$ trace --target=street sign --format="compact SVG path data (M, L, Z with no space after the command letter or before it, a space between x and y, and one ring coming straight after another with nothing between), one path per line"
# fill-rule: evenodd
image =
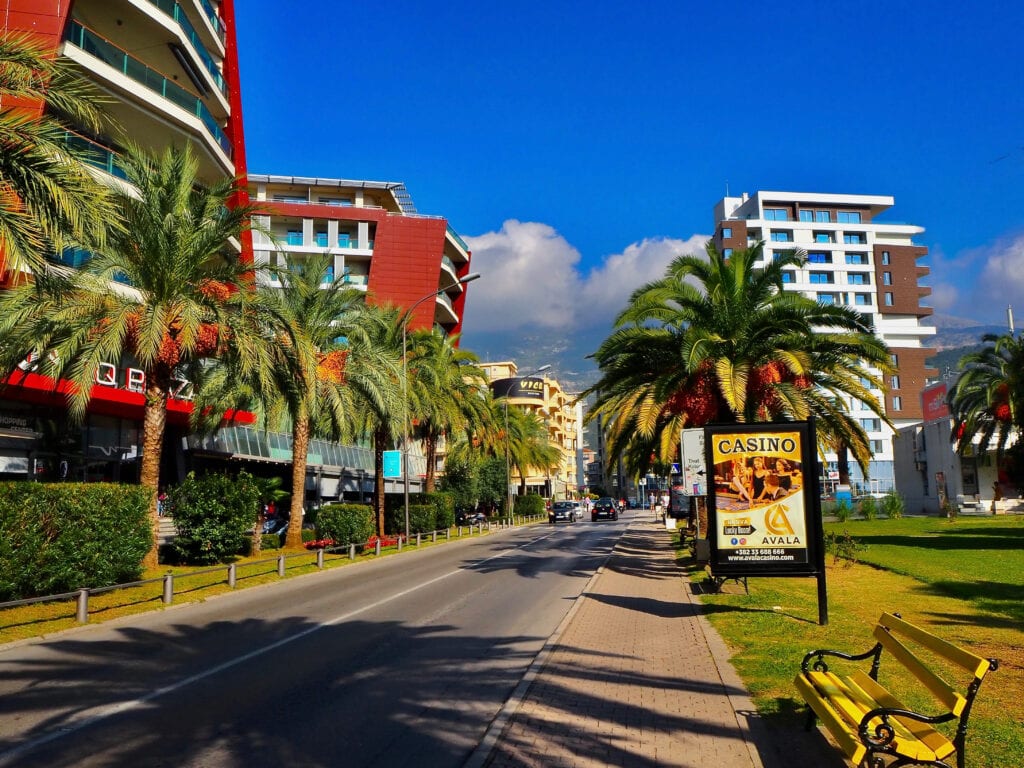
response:
M638 485L642 487L646 486L647 482L645 477L641 477L638 481Z
M402 470L401 451L397 450L383 451L383 476L386 478L402 478Z
M688 496L707 496L707 476L705 456L704 428L692 428L682 430L681 441L681 446L683 477L683 493Z
M677 463L673 463L671 466L671 474L676 475L680 474L680 465Z

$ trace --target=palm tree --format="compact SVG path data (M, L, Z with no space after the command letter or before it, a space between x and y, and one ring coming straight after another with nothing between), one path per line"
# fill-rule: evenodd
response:
M983 349L962 356L959 366L963 371L948 395L950 411L958 426L953 436L957 452L962 454L977 441L977 451L984 456L994 438L996 444L997 464L1001 464L1011 438L1016 434L1019 441L1024 429L1024 336L1014 338L1011 332L1003 335L987 334L982 337Z
M75 75L64 60L55 58L22 33L0 32L0 250L0 266L7 270L28 269L37 273L46 269L46 257L72 244L90 248L102 246L108 223L114 219L114 206L107 189L89 173L84 162L88 152L68 144L70 129L97 131L101 122L95 96L86 83Z
M881 406L869 388L881 388L881 375L892 370L888 351L862 313L842 306L825 305L783 289L784 269L803 266L804 257L796 252L782 255L758 269L763 243L724 257L708 242L706 258L688 255L675 258L663 278L638 288L616 321L616 329L594 354L602 374L600 381L580 396L596 395L595 407L588 413L588 421L600 417L606 425L611 460L623 459L630 473L646 473L654 461L672 462L681 429L711 423L803 419L815 414L823 440L847 444L866 474L871 455L869 442L859 423L848 414L848 399L856 399L888 423Z
M378 410L396 409L395 381L400 363L391 350L377 345L375 339L386 332L389 318L379 310L366 304L364 292L330 279L332 258L325 254L266 270L266 275L281 288L265 285L258 291L263 327L261 338L269 365L259 369L243 366L236 348L228 351L204 380L204 393L196 412L222 413L227 406L258 406L268 428L289 428L292 435L292 490L286 548L301 548L308 446L312 437L337 440L351 437L356 427L357 413L369 406Z
M0 368L6 373L12 372L28 350L40 354L40 373L70 382L69 411L73 419L82 419L91 396L94 373L101 363L119 362L126 355L145 375L140 483L153 491L150 512L153 528L152 546L142 566L157 566L157 502L161 452L172 383L180 375L198 379L200 362L233 345L252 368L267 365L254 341L250 266L231 250L228 243L250 227L250 207L226 207L237 188L236 181L224 180L207 187L198 185L196 157L188 150L170 148L154 158L133 147L122 159L125 172L134 189L122 188L115 191L122 226L109 234L108 246L78 271L58 270L37 274L35 285L19 285L0 298Z
M482 422L486 408L485 391L485 375L477 365L478 359L474 353L455 347L456 338L429 331L420 331L413 334L410 342L408 367L410 380L411 416L414 420L414 436L423 443L426 460L425 491L432 492L435 487L435 473L438 444L441 439L458 431L474 431Z
M507 413L509 462L518 473L520 478L519 495L526 495L526 479L532 468L546 474L561 461L561 452L558 447L549 442L547 426L538 414L513 406L508 406Z

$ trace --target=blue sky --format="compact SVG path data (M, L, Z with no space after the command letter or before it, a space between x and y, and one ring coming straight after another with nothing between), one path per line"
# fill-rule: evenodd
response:
M1024 58L1020 43L1024 4L999 1L970 6L949 2L772 3L644 2L389 2L239 0L237 8L249 171L405 182L420 212L443 215L474 249L474 265L485 277L469 287L466 339L475 329L565 330L609 322L635 287L659 275L675 254L698 247L713 229L712 206L723 194L773 190L894 195L896 204L886 219L923 225L935 311L1001 323L1008 303L1024 318Z

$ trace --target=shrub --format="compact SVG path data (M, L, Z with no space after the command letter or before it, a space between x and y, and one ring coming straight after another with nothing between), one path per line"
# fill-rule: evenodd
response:
M836 518L839 522L846 522L849 518L852 510L848 504L844 500L844 502L833 503L829 505L823 510L824 514L830 514Z
M243 471L234 477L224 474L209 474L198 477L191 472L180 485L171 488L169 494L169 509L179 532L171 545L183 562L202 565L222 562L245 551L259 512L259 488L249 473Z
M318 513L315 533L316 539L332 539L336 546L348 546L349 544L366 542L375 533L375 519L373 509L369 505L351 504L333 504L322 507Z
M262 550L272 550L281 548L282 544L282 539L280 534L276 533L261 535L260 544Z
M545 514L545 502L543 498L536 494L528 494L524 496L516 496L514 503L514 512L517 515L530 516L537 516Z
M409 528L410 534L421 533L427 533L438 528L437 521L437 509L439 502L437 493L414 493L409 496ZM385 526L388 533L405 534L405 517L404 496L388 496L386 509ZM451 515L454 522L454 507Z
M878 513L878 505L875 498L870 496L862 499L860 506L860 511L862 515L866 520L871 521L876 520Z
M840 559L846 560L845 567L848 567L857 562L857 554L866 549L866 545L860 543L845 530L840 534L830 532L825 535L825 550L833 556L833 564L837 564Z
M881 507L884 514L890 519L899 519L905 514L905 501L902 495L894 491L892 491L885 496L881 501Z
M56 483L13 482L0 484L0 602L138 580L142 576L141 561L151 546L153 533L148 513L152 492L139 486L99 483Z

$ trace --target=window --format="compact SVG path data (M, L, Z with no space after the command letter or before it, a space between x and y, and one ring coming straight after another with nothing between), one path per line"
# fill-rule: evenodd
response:
M723 257L727 258L732 256L733 252L733 248L726 248L724 249L723 250Z
M771 230L770 235L771 242L793 242L793 237L792 232L789 230Z
M899 359L897 353L890 353L890 359L893 366L898 367L899 365Z
M289 230L287 233L287 245L303 245L303 236L301 230Z
M890 286L892 285L892 276L891 272L883 272L883 285Z
M795 276L793 270L783 270L781 274L782 276L782 281L784 284L791 283L795 283Z
M817 301L822 304L832 305L836 303L836 295L833 293L823 293L819 292L816 297Z
M830 216L830 212L826 210L824 211L818 210L820 211L815 211L815 222L824 223L829 223L831 220Z
M834 233L816 231L813 236L816 243L835 243Z
M732 227L723 227L722 230L721 235L723 239L727 239L732 237Z
M840 223L861 223L861 212L837 212L837 221Z
M875 418L861 418L859 421L862 428L867 432L879 432L881 429L881 424L879 419Z
M273 200L277 202L300 203L309 203L307 196L303 196L288 194L273 194Z
M890 251L882 251L882 265L886 266L890 264Z
M828 264L832 263L832 258L830 253L818 252L810 252L807 257L808 263L815 264Z
M847 244L857 244L861 245L866 244L866 236L862 233L845 233L842 240Z
M318 199L320 204L335 206L352 206L353 204L352 198L348 197L328 197L320 196Z
M894 306L894 300L893 293L889 292L884 293L884 302L885 306Z
M799 220L803 222L813 222L814 218L814 212L810 210L801 210L799 213Z
M847 283L853 285L870 285L870 273L862 272L850 272L847 276Z
M900 380L898 375L894 375L891 377L890 384L892 389L900 389Z
M883 441L879 440L869 440L870 448L872 454L881 454L884 450Z
M764 208L764 219L772 221L788 221L789 219L788 210L784 208Z
M855 305L860 306L872 306L871 294L865 293L856 293L855 296Z
M848 252L845 255L846 263L850 265L868 265L868 258L866 253Z
M809 277L809 282L813 284L830 284L834 282L834 276L832 272L811 271Z

